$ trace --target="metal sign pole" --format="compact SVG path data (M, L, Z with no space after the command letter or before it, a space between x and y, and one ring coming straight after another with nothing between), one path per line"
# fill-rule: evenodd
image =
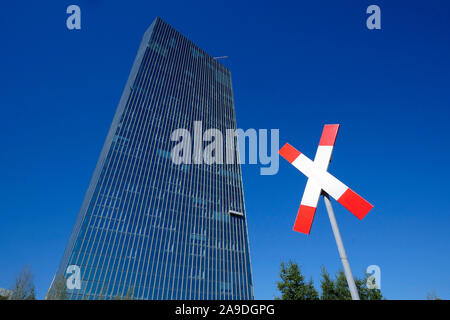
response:
M340 233L331 202L329 198L327 193L324 192L323 195L324 200L332 228L340 256L351 295L353 300L360 300L360 299L354 280L346 253Z

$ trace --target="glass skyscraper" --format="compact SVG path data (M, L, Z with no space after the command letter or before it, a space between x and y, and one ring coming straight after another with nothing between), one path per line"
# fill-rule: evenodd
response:
M253 288L240 164L175 164L171 159L171 150L175 144L170 138L174 129L185 128L194 135L194 121L201 121L204 130L215 127L225 134L225 129L236 129L236 124L230 71L158 17L144 35L115 115L57 273L64 275L69 265L80 267L81 289L69 289L69 299L110 299L127 296L136 299L253 299ZM231 151L238 156L236 147Z

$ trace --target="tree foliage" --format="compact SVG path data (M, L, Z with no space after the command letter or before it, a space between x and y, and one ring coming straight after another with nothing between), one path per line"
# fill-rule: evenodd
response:
M47 295L46 299L49 300L66 300L68 295L68 292L66 284L66 280L63 274L57 274Z
M0 289L0 300L9 300L10 298L11 293L7 291L10 291L8 290Z
M385 299L381 293L381 289L369 289L366 284L368 279L367 275L364 278L360 279L355 279L355 283L358 290L359 294L361 300L383 300Z
M311 278L307 283L297 264L297 263L290 261L287 265L282 261L280 275L281 281L277 282L277 286L282 295L280 299L287 300L315 300L319 299L319 295L315 287ZM352 300L351 295L344 272L341 270L337 273L334 279L330 276L326 269L322 266L321 280L320 287L321 291L320 300ZM366 275L364 278L356 278L355 283L361 300L379 300L384 299L379 289L369 289L366 284L368 279Z
M125 297L124 296L123 300L132 300L136 299L134 297L134 290L135 292L134 286L131 286L127 291Z
M347 280L343 271L341 269L337 274L335 280L332 280L329 275L325 268L323 266L322 271L321 290L322 288L321 297L322 300L351 300L351 294L348 285ZM383 299L380 289L369 289L366 284L367 282L367 277L362 278L355 278L355 283L361 300L379 300Z
M132 287L129 287L125 295L126 296L119 295L119 294L113 297L113 300L134 300L134 286L130 286Z
M334 280L332 280L329 274L326 270L325 267L322 267L321 291L321 300L335 300L338 295L337 291L336 293L336 288Z
M10 298L12 300L35 300L35 287L33 282L34 278L33 274L29 266L24 266L20 274L16 278L14 283L11 289L12 292Z
M441 300L436 294L436 290L434 289L433 288L432 292L431 292L426 295L426 300Z
M280 299L287 300L318 300L319 296L318 293L314 287L312 279L306 282L297 263L291 261L286 265L283 261L281 264L281 269L280 273L281 281L277 282L277 286L282 295Z

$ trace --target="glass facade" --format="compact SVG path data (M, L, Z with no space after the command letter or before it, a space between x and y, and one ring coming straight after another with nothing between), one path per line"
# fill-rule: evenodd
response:
M64 273L69 265L80 266L81 288L69 290L69 299L111 299L118 297L131 296L135 299L254 299L240 164L173 164L170 151L177 142L170 141L171 133L178 128L185 128L193 134L194 121L202 121L203 131L215 127L225 134L225 129L236 129L236 124L230 71L161 19L157 17L144 35L132 69L63 257L57 273ZM232 151L237 158L237 148L233 147Z

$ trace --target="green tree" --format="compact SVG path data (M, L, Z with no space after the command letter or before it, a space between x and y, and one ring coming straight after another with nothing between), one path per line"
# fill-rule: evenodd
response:
M322 271L321 290L322 288L321 297L322 300L352 300L351 295L344 272L341 269L337 274L335 280L332 280L329 275L325 268L323 266ZM366 284L368 278L367 276L361 279L359 278L355 278L355 283L361 300L379 300L383 299L380 289L369 289Z
M339 270L338 274L336 276L335 282L336 300L352 300L350 291L348 285L347 280L343 271Z
M367 282L369 278L366 274L366 277L359 279L360 278L355 279L355 284L359 293L361 301L362 300L381 300L385 299L382 295L380 289L371 289L367 287Z
M129 287L125 295L125 296L118 294L112 298L114 299L112 300L135 300L134 295L134 286L130 286L132 287Z
M101 289L98 295L97 294L97 299L95 300L107 300L107 290L104 284L101 288Z
M321 292L321 300L336 300L337 298L337 293L336 293L334 280L332 280L329 274L325 268L326 267L322 267Z
M4 289L0 288L0 300L9 300L11 293L9 290Z
M277 286L282 295L281 294L281 299L286 300L318 300L319 296L314 286L312 279L306 282L297 263L290 261L287 265L282 261L281 266L280 275L281 281L277 282Z
M22 269L20 275L16 276L15 281L11 289L12 292L10 298L12 300L35 300L35 287L33 281L34 277L30 267L26 265Z
M134 286L130 286L124 298L122 299L125 300L132 300L136 299L134 297Z
M427 300L441 300L438 296L437 298L436 291L437 290L433 289L432 292L427 294L426 299Z
M63 274L59 274L57 275L56 275L51 287L51 288L48 293L46 299L49 300L65 300L67 299L68 293L66 284L66 280Z

